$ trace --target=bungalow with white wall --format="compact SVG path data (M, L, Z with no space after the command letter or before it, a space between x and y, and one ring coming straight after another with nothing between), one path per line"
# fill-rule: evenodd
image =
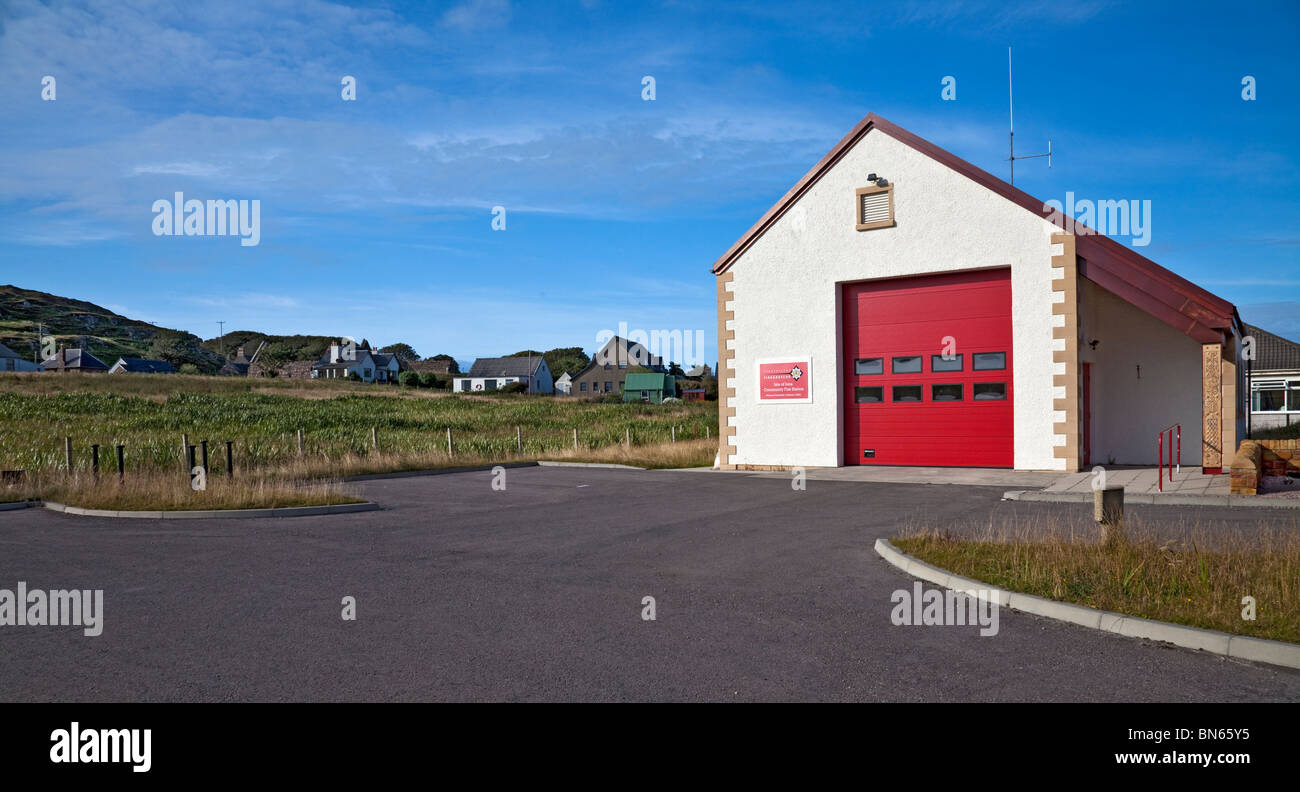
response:
M554 393L554 380L545 359L540 356L524 357L480 358L476 359L469 372L453 379L453 391L467 393L499 390L517 381L526 384L526 392L549 394Z
M1246 365L1250 384L1251 410L1249 428L1253 431L1300 423L1300 344L1251 325L1244 325L1245 334L1251 341L1250 352L1247 356Z
M718 306L720 462L726 468L864 465L968 466L1073 471L1105 463L1154 464L1163 429L1179 428L1183 463L1215 473L1229 463L1244 432L1244 376L1240 363L1242 324L1234 306L1093 229L1065 221L1053 207L874 114L868 115L714 264Z
M311 368L311 379L346 379L354 373L361 381L369 383L373 382L386 383L396 382L402 367L397 355L375 352L364 340L360 346L346 339L336 342L332 342L327 351Z

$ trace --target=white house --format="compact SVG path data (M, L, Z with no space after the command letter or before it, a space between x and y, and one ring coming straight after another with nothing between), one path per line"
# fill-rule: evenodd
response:
M37 371L39 366L33 361L25 359L4 344L0 344L0 371L12 372Z
M346 340L331 343L325 355L312 366L311 379L347 379L351 374L355 374L364 382L395 383L402 366L396 355L374 352L364 340L360 346Z
M1045 203L874 114L868 115L713 265L718 299L720 463L729 468L856 465L861 464L1002 467L1029 470L1078 470L1095 464L1156 463L1161 430L1181 427L1182 463L1216 472L1229 463L1244 430L1244 376L1238 364L1242 329L1235 307L1093 229L1068 222Z
M554 385L555 392L558 394L569 395L572 387L572 376L569 372L565 371L560 377L555 380Z
M498 390L516 382L526 383L528 393L554 394L554 382L544 357L524 357L484 358L476 359L469 372L453 379L453 391L458 392L478 392Z
M1251 325L1244 325L1245 335L1251 339L1252 353L1246 363L1250 384L1250 431L1300 423L1300 344Z

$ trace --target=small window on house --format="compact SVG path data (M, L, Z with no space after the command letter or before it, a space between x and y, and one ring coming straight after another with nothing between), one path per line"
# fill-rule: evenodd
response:
M873 358L855 359L855 374L860 375L872 375L883 374L883 358Z
M893 402L922 402L922 385L903 385L901 386L893 386Z
M891 359L891 367L892 373L920 373L922 370L922 360L921 356L898 356Z
M1004 370L1006 367L1006 352L991 352L989 353L977 353L973 354L972 369L976 371L987 370Z
M1006 400L1006 383L977 383L973 385L973 400Z
M957 354L948 356L940 355L931 355L931 372L959 372L963 370L963 354Z
M1274 383L1266 383L1252 394L1253 400L1252 411L1259 412L1283 411L1285 407L1285 397L1284 382L1280 381Z
M879 403L883 401L883 388L879 386L870 386L866 387L855 387L855 403Z
M612 389L612 381L605 381L604 386L604 391L609 393Z
M588 388L588 383L586 382L581 382L580 385L580 391L582 392L586 392Z
M963 398L963 390L961 384L935 384L931 386L932 390L931 400L934 402L949 401L961 401Z
M875 186L860 188L856 191L856 229L861 231L894 226L894 213L892 193L893 185L891 184L883 187Z

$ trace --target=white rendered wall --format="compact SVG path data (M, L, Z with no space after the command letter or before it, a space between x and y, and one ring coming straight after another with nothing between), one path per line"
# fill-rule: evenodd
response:
M844 282L971 269L1010 267L1012 288L1015 421L1014 464L1017 469L1064 469L1064 461L1053 457L1053 445L1065 440L1053 433L1053 372L1063 372L1064 364L1053 364L1051 265L1053 225L882 132L872 130L733 264L734 349L736 428L734 464L822 466L842 465L842 366L839 361L839 285ZM813 358L813 402L805 404L757 403L756 359L806 355ZM893 182L896 228L855 231L855 189L868 185L867 174L873 172ZM960 327L953 327L958 352L962 351Z
M1080 362L1092 362L1092 464L1157 464L1157 433L1174 423L1182 423L1182 463L1194 466L1201 465L1202 415L1201 344L1089 281L1082 280L1080 292L1080 320L1084 343L1080 345ZM1094 339L1099 341L1095 351L1086 343Z

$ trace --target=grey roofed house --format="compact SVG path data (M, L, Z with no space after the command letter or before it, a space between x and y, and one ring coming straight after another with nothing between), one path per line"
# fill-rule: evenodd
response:
M685 373L685 377L694 378L707 377L712 375L712 372L710 368L707 364L701 364L693 367Z
M531 358L527 357L480 358L476 359L468 373L461 376L468 377L508 377L531 376L536 373L544 358L539 355Z
M1300 371L1300 344L1264 330L1258 327L1243 323L1244 336L1254 337L1254 357L1250 364L1252 370L1257 372L1272 371Z
M5 345L0 342L0 371L32 371L36 370L37 366L35 362L20 355Z
M143 359L131 357L119 357L116 363L109 369L109 373L176 373L176 369L168 361Z
M41 371L56 371L60 370L59 361L60 354L62 356L63 370L87 372L108 372L108 366L86 350L75 348L63 348L56 355L43 361L40 366Z

